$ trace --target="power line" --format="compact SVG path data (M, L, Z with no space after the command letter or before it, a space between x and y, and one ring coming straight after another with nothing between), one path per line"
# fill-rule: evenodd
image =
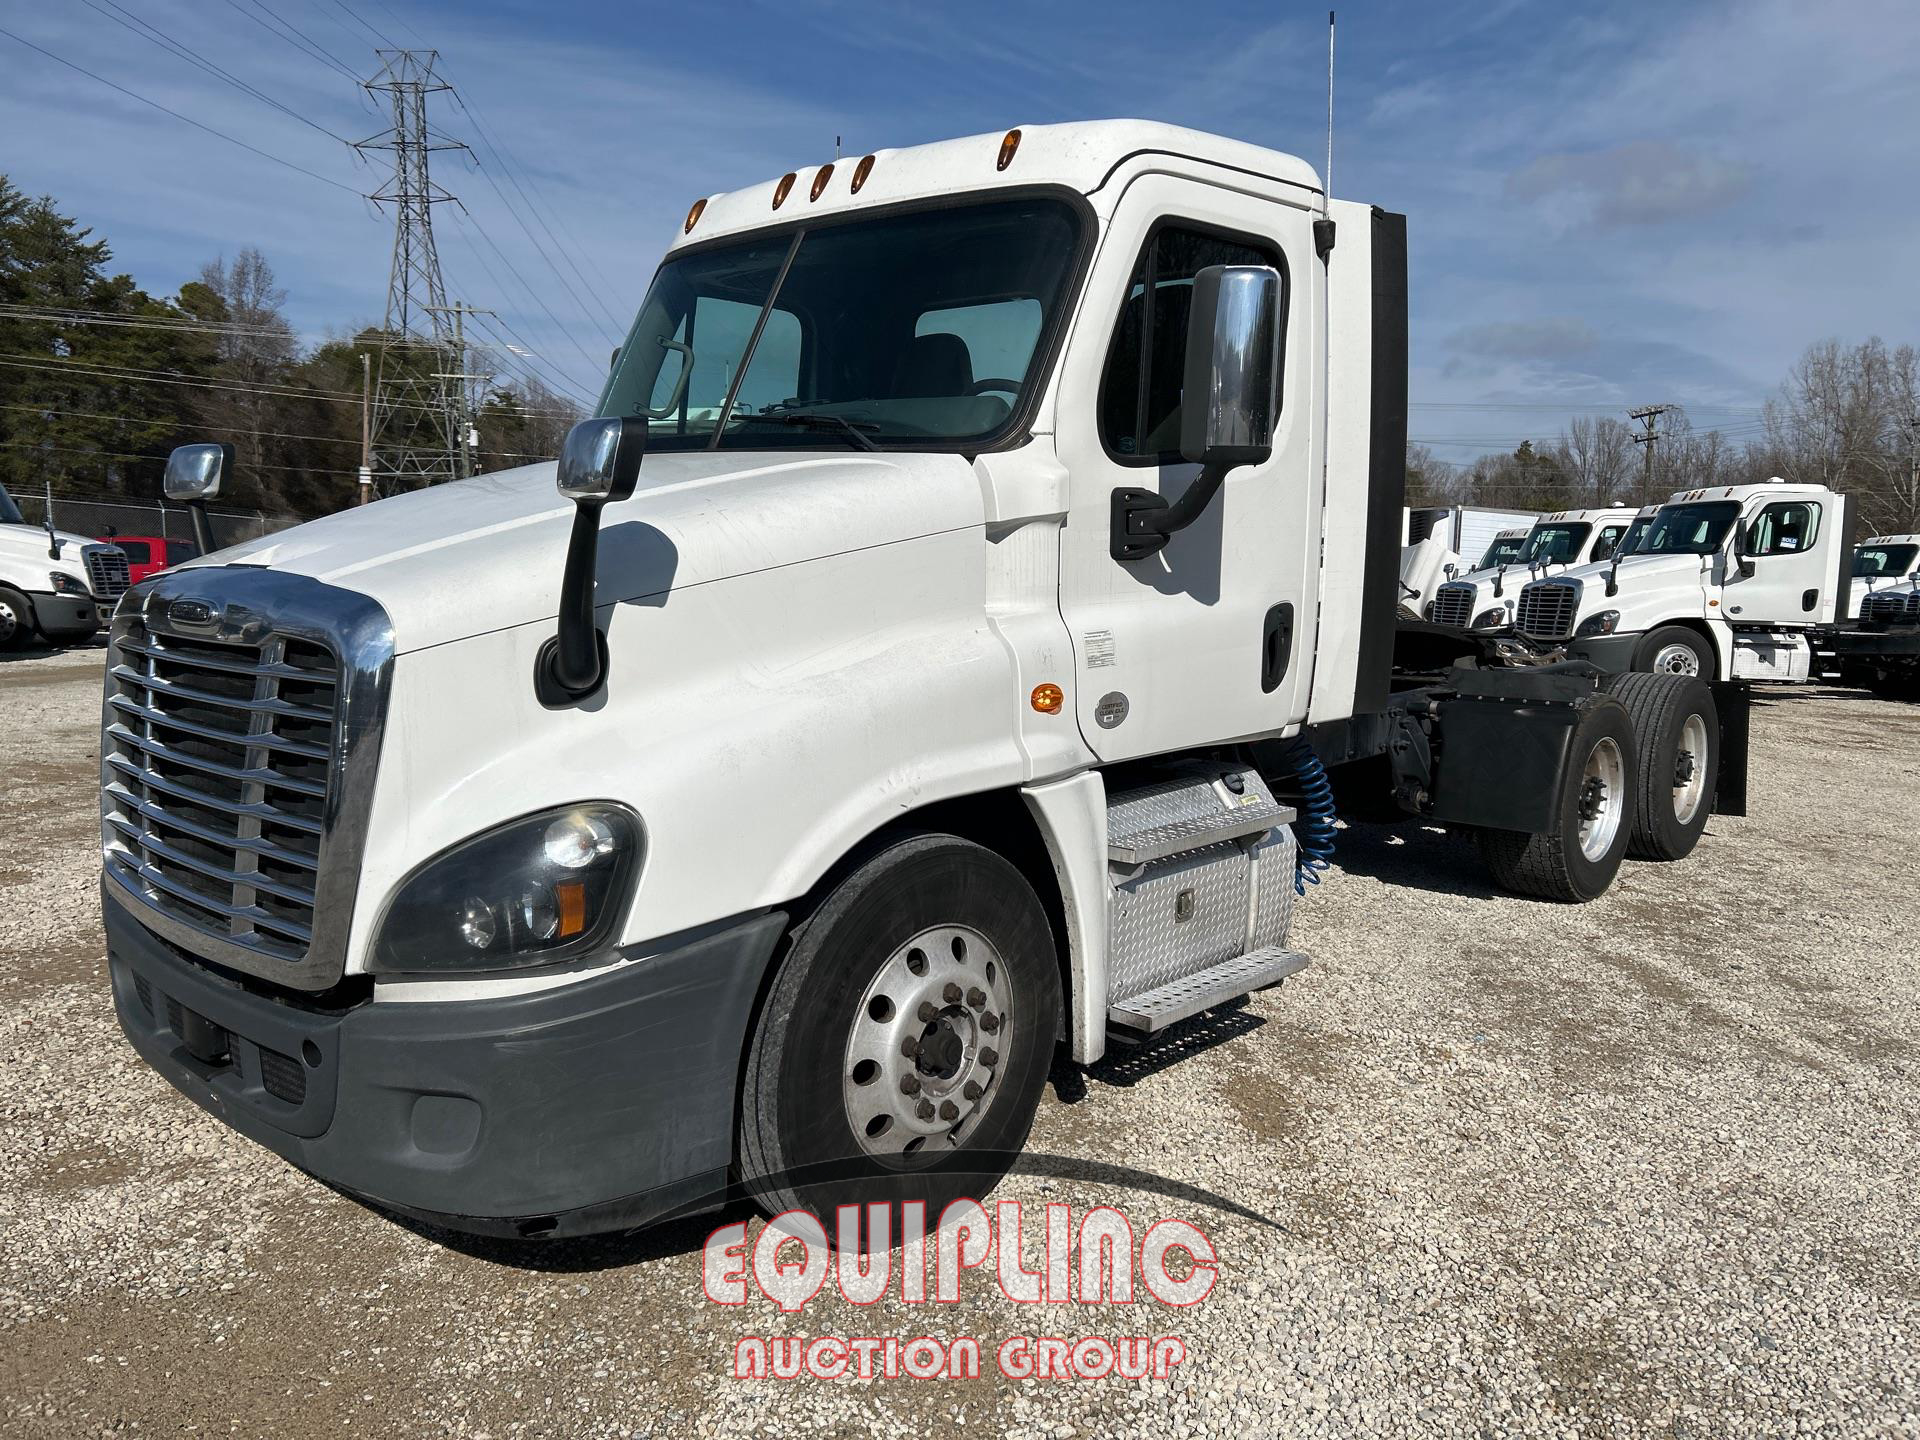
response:
M594 361L589 357L571 328L560 322L551 309L527 281L523 275L475 216L461 204L460 213L472 224L475 231L518 282L528 296L556 329L565 335L587 365L591 374L596 367Z
M87 5L105 18L114 21L138 36L160 46L205 72L225 81L241 91L341 144L347 144L345 137L338 135L205 58L111 0L82 0Z
M351 67L267 7L262 0L252 0L253 7L262 14L257 15L241 6L237 0L227 0L229 6L257 25L291 44L311 58L318 59L358 85L361 78Z
M0 26L0 34L70 69L135 100L249 152L341 190L360 196L361 191L259 148L172 109L62 57Z
M372 36L377 44L393 49L402 48L371 25L342 0L333 0L334 5L349 16Z

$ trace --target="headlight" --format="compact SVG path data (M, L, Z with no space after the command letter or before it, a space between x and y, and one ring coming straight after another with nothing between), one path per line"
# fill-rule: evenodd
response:
M458 844L426 863L404 881L380 924L370 967L382 973L510 968L560 962L594 949L613 930L631 897L643 849L638 818L622 806L594 801L521 818Z
M1480 613L1474 620L1471 628L1477 629L1498 627L1507 623L1508 613L1505 607L1495 607Z
M53 594L87 595L91 593L86 584L67 574L59 572L51 572L49 577Z
M1612 634L1620 621L1620 612L1616 610L1607 610L1596 613L1580 623L1575 632L1576 637L1583 637Z

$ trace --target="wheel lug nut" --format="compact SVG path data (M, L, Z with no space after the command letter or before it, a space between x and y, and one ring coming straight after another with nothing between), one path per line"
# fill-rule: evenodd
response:
M920 1043L918 1037L909 1036L902 1040L900 1049L903 1056L910 1059L917 1058L920 1050Z
M977 1082L969 1080L963 1087L963 1094L968 1101L977 1101L983 1093L982 1087Z
M983 1014L979 1022L982 1030L989 1034L995 1033L1000 1027L1000 1017L996 1014L990 1012Z
M903 1093L910 1096L919 1093L922 1084L916 1075L907 1075L900 1080L900 1088Z
M935 1117L935 1109L931 1102L923 1099L919 1102L916 1112L918 1118L922 1120L929 1120Z
M976 987L969 990L966 996L966 1002L969 1007L977 1010L985 1006L987 997L984 991Z
M918 1019L925 1023L932 1023L937 1017L939 1012L931 1002L924 1001L919 1004L916 1014Z
M979 1056L980 1062L989 1069L996 1068L1000 1060L997 1050L989 1047L981 1050Z
M961 988L957 983L949 982L943 988L943 997L948 1004L954 1004L960 1001L963 993Z
M940 1117L945 1120L950 1121L958 1119L959 1115L958 1107L951 1101L945 1101L940 1105L939 1110Z

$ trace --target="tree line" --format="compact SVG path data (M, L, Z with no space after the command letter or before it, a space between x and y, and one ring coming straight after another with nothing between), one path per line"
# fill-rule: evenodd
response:
M1920 532L1920 361L1912 344L1891 348L1877 337L1849 346L1830 339L1809 346L1765 405L1752 432L1739 442L1717 429L1695 430L1682 407L1671 407L1656 419L1658 434L1650 453L1634 439L1643 429L1621 417L1574 418L1549 444L1524 441L1511 453L1483 455L1466 466L1449 464L1423 445L1408 445L1407 468L1409 504L1474 504L1522 510L1548 511L1585 506L1656 503L1678 490L1764 481L1773 476L1821 484L1855 498L1863 534Z
M150 295L125 273L110 273L111 247L45 197L33 200L0 174L0 483L17 496L39 495L49 486L56 498L151 500L158 496L167 453L178 444L215 440L236 446L236 471L221 504L289 519L311 518L356 503L361 450L363 354L376 354L382 330L367 325L303 349L284 314L286 296L266 258L254 247L211 260L172 296ZM529 374L489 386L475 413L477 471L500 469L554 456L581 410ZM424 374L459 370L457 357L417 347L399 354Z

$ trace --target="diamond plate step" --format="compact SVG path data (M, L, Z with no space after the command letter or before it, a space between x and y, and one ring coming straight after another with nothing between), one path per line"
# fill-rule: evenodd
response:
M1307 956L1277 947L1263 947L1130 998L1109 1008L1109 1025L1143 1036L1154 1033L1176 1022L1236 998L1276 984L1308 967Z

